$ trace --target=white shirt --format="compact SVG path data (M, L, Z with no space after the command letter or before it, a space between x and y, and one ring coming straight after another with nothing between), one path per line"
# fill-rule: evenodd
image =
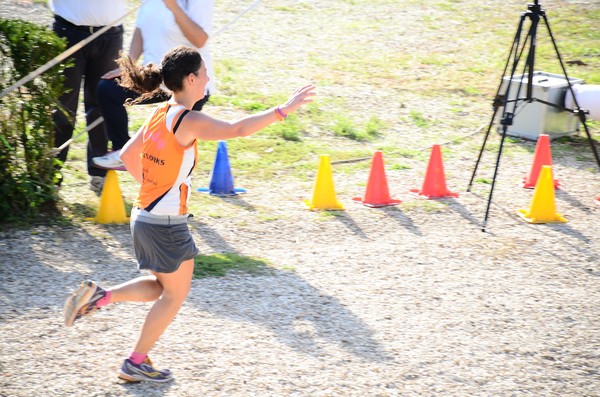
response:
M48 3L50 8L53 13L76 25L85 26L104 26L114 22L126 14L126 0L49 0Z
M180 45L195 47L185 36L177 24L174 15L164 4L162 0L143 0L137 15L136 27L140 29L143 39L143 64L152 63L159 66L164 55L171 49ZM180 6L192 20L204 30L210 38L212 31L214 0L177 0ZM198 50L206 67L210 80L207 85L207 91L214 94L216 90L213 67L208 42Z

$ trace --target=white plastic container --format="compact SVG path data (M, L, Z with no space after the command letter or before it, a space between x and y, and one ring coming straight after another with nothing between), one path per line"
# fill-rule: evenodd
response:
M507 84L511 84L506 106L511 113L519 90L514 113L513 124L507 127L507 135L533 140L537 140L538 135L547 134L552 139L567 135L573 135L579 133L579 118L572 113L534 100L531 102L521 99L527 97L527 90L528 75L514 75L511 80L509 75L504 77L500 91L501 95L506 93ZM565 76L537 71L532 75L532 98L541 100L562 107L565 102L565 97L568 90L568 84ZM497 115L498 123L498 132L502 133L503 126L499 124L504 112L504 108L500 108ZM568 77L572 85L585 83L582 79ZM521 76L524 78L521 84Z
M577 84L573 86L573 92L580 108L587 111L586 120L595 120L600 121L600 85ZM575 106L572 93L568 90L567 91L565 101L565 106L572 110Z

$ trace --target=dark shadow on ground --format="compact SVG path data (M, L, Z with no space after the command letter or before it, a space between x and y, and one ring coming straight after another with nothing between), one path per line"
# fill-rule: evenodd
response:
M576 269L592 275L600 276L600 267L596 266L597 256L593 249L590 245L593 241L587 236L581 232L571 227L568 223L568 215L566 215L567 223L558 223L536 224L529 223L519 218L517 214L499 205L495 205L492 200L492 208L501 210L506 214L513 217L523 224L530 231L528 235L540 235L542 239L552 231L564 234L565 238L571 237L581 242L573 247L581 256L589 258L588 260L592 265L585 267L577 265ZM553 251L547 251L547 253L557 258L568 266L575 266L571 264L572 260L569 257L558 254ZM572 205L585 212L592 211L578 200L574 198ZM486 232L495 237L494 226L486 227ZM475 196L487 200L488 195L482 196L476 193L470 192ZM559 194L570 196L567 192L563 192ZM557 237L547 237L551 239ZM484 215L482 211L482 220ZM493 217L490 215L489 220Z
M592 216L593 211L590 206L583 203L575 197L568 192L563 189L560 189L555 191L556 198L562 200L566 201L568 203L572 206L586 213L587 214ZM590 202L594 199L591 198Z
M422 236L422 232L420 230L413 222L409 217L405 215L399 207L395 206L390 206L386 207L382 207L381 210L385 212L389 216L397 221L402 226L415 235Z
M249 211L256 211L256 207L249 203L243 198L243 194L238 194L234 196L212 196L226 202L237 206Z
M209 283L210 291L203 291L203 296L210 296L210 299L195 299L191 297L189 301L198 309L209 312L214 316L241 322L250 322L271 330L278 340L297 351L317 357L325 352L326 345L335 344L357 356L370 361L388 361L392 357L374 340L373 333L365 323L348 309L337 299L323 293L293 272L275 270L264 275L236 277L235 283L229 284L216 278L214 283ZM214 230L204 224L198 223L199 232L206 243L213 249L223 252L239 254L234 248ZM335 216L352 231L364 237L364 234L350 217Z
M482 222L473 215L471 211L470 211L461 203L457 200L453 198L447 198L446 200L450 203L450 207L466 220L475 226L481 227Z
M571 227L566 223L550 223L544 225L550 228L561 233L580 240L583 244L587 244L591 243L591 240L580 232L576 230Z
M575 231L571 228L564 224L548 224L546 225L535 225L538 226L546 226L571 236L580 236L576 237L584 242L574 247L580 256L580 258L586 260L587 263L580 262L575 264L569 256L560 254L553 250L545 250L546 253L558 259L563 265L583 272L588 275L600 277L600 266L598 263L598 257L596 252L592 249L590 247L588 238Z
M235 253L234 247L232 246L209 226L199 221L193 219L189 221L189 225L194 228L199 233L197 233L207 246L208 246L215 251L220 252L226 252Z
M478 220L475 215L472 215L474 221L475 221L474 225L484 232L492 236L496 236L493 230L494 226L493 224L494 216L493 211L496 210L501 211L505 214L511 217L517 217L516 212L512 211L501 205L495 204L493 198L492 198L490 206L490 212L488 215L487 223L485 226L485 230L483 230L485 218L485 214L487 203L489 199L489 190L484 193L472 192L466 192L463 194L469 194L485 202L481 210L481 213L477 215L481 218Z
M301 353L317 357L327 354L333 344L357 357L369 361L380 362L392 360L392 356L375 340L372 330L358 317L349 310L337 299L321 292L293 272L283 271L275 271L269 275L236 277L234 286L221 282L209 285L207 290L203 289L201 297L191 297L188 302L199 310L209 312L213 316L243 323L252 323L268 330L282 343Z
M347 227L351 232L360 237L364 239L368 239L368 237L362 229L352 218L348 213L341 211L331 211L333 214L335 219L339 221Z
M234 283L221 279L215 279L216 289L207 292L211 298L207 300L190 300L195 306L216 316L242 322L254 323L271 330L279 341L304 354L318 356L324 353L328 345L336 345L363 359L371 361L384 361L390 359L390 355L377 343L370 328L337 299L320 291L293 272L275 271L265 276L239 276ZM131 240L128 225L100 225L100 233L92 235L81 229L58 230L51 228L44 231L37 236L15 235L13 239L4 237L1 241L3 258L0 268L0 317L2 321L14 319L35 310L61 308L67 296L84 280L90 278L106 285L114 285L141 275L133 259L129 262L111 255L111 246L131 246ZM214 230L204 224L197 224L205 241L222 252L237 253L235 248ZM61 263L84 263L83 270L71 270L57 267ZM41 260L24 262L20 260L25 251L40 251L27 253L28 257L39 255ZM7 294L11 290L20 290L24 292L16 296ZM49 255L54 256L53 260L42 260ZM50 280L54 285L44 285L45 280ZM9 285L18 283L19 288ZM56 285L56 280L61 280L60 285Z
M139 275L134 259L126 264L123 259L112 254L111 246L120 247L131 247L131 239L128 225L99 225L93 236L79 227L43 227L34 232L22 231L13 234L7 233L0 238L0 252L2 257L0 267L0 320L26 315L30 311L57 305L61 307L69 294L76 289L81 282L87 279L93 279L97 281L108 281L111 285ZM84 271L58 266L64 263L83 264ZM9 294L9 290L21 290L24 294ZM123 270L116 273L120 279L115 281L115 267ZM56 285L56 280L60 280L61 285ZM103 255L97 256L100 249Z

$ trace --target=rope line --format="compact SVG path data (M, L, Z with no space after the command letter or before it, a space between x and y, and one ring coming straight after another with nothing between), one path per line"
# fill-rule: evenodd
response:
M53 149L48 153L53 156L57 154L72 143L73 141L83 134L88 132L100 124L104 121L104 117L100 116L89 125L85 128L86 129L68 140L59 147Z
M234 18L226 24L211 37L215 37L221 33L234 23L240 18L248 12L255 8L261 1L262 0L256 0L256 1L239 14Z

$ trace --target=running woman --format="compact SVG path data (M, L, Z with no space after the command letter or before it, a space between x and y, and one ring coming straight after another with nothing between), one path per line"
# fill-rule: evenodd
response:
M198 50L180 45L165 55L159 68L153 65L137 66L127 56L119 60L123 75L121 84L130 89L144 93L138 100L143 100L157 93L163 83L173 94L172 99L158 107L138 132L125 146L120 154L125 167L142 186L131 213L130 223L134 249L139 269L150 270L150 274L110 288L103 288L92 281L86 281L66 300L64 312L66 326L71 326L78 320L111 303L128 301L141 302L155 302L148 313L133 349L122 365L118 377L127 381L167 382L172 379L172 371L155 369L147 355L177 314L190 289L194 265L194 258L198 252L187 225L189 200L191 189L191 174L197 162L197 140L220 140L248 136L275 122L284 120L288 114L313 101L315 85L307 85L296 90L284 105L232 122L222 121L200 112L191 110L195 103L203 98L209 79L205 65Z

